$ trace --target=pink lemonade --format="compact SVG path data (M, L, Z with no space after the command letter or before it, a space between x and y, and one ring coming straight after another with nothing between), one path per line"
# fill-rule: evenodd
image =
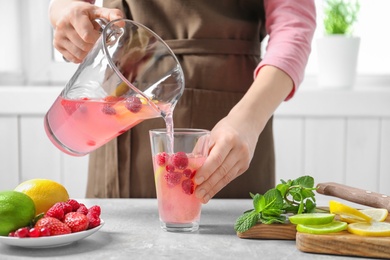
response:
M132 96L126 98L109 96L102 100L94 100L86 98L77 100L65 99L59 96L48 112L45 118L45 130L50 139L61 151L74 156L82 156L87 154L128 130L135 125L146 119L161 117L160 113L146 102L142 102L138 97Z
M179 152L172 155L171 156L164 152L156 155L153 159L154 172L160 220L165 223L176 224L185 224L199 222L201 210L201 203L199 199L195 197L194 191L195 189L194 177L198 168L203 165L206 157L201 157L190 154L186 154L183 152Z

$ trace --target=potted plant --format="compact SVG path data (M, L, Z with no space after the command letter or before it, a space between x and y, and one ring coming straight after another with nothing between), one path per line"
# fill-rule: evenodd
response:
M353 26L357 20L357 16L360 9L360 5L358 1L344 0L324 0L324 18L323 22L325 33L324 37L317 39L319 70L318 77L320 87L332 87L343 88L352 87L355 81L358 56L360 41L360 37L353 37Z

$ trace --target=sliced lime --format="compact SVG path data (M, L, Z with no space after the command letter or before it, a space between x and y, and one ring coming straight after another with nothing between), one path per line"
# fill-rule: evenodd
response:
M327 224L319 225L308 225L298 224L296 228L298 232L314 234L324 234L338 232L342 231L347 229L348 224L345 222L338 221L334 221L332 222Z
M297 214L289 217L290 222L294 224L314 225L319 225L331 223L334 220L335 214L327 213L304 213L302 214Z

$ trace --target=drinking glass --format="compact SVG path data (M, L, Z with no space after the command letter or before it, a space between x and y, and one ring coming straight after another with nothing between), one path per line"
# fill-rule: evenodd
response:
M62 151L73 156L83 156L96 149L129 129L144 120L168 115L172 113L174 107L184 90L184 78L182 69L175 55L165 42L155 33L143 25L127 19L119 19L109 23L101 19L97 21L103 29L100 37L47 113L44 121L46 133L54 145Z
M152 152L155 183L157 195L159 216L162 230L177 232L195 231L199 229L199 224L201 212L201 203L199 199L195 197L194 191L196 187L194 180L197 171L203 164L208 154L209 148L209 139L210 131L202 129L185 129L177 128L171 133L164 129L160 129L150 130L150 136Z

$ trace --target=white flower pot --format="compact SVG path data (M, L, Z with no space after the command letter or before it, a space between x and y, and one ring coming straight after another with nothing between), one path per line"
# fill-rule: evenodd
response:
M350 37L342 35L330 35L317 39L318 63L319 67L318 76L318 83L320 87L343 88L349 88L353 86L355 81L359 49L360 41L360 37Z

